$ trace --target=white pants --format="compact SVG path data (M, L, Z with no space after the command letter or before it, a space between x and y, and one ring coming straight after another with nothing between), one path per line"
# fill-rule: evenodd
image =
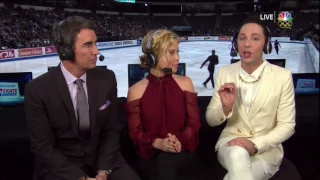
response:
M220 146L218 150L218 162L229 172L225 176L223 180L267 180L271 178L279 168L270 164L260 155L250 156L246 149L239 146L231 146L227 147L226 144L228 142L224 142Z

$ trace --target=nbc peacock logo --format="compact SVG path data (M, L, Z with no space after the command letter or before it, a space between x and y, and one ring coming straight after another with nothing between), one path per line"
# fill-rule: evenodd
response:
M281 28L291 28L292 24L292 21L293 19L290 13L286 11L281 12L278 16L278 26Z

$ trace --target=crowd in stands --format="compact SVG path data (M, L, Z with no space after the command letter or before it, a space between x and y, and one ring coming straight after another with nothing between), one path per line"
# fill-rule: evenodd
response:
M168 24L162 20L157 20L157 17L127 16L113 15L90 13L67 12L56 8L51 10L36 10L32 8L28 9L22 9L20 6L13 9L0 8L0 49L17 49L22 48L50 46L50 35L52 24L60 21L71 15L80 15L85 17L94 21L97 26L97 33L98 37L107 37L111 40L118 40L141 39L149 30L157 28L166 28L170 29L170 25L174 25L174 21ZM194 30L187 35L202 36L232 36L236 30L236 26L222 25L218 27L211 26L205 29L204 25L211 22L202 21L203 24L194 24L193 29ZM305 30L303 25L299 26L297 25L290 29L282 29L278 27L270 28L272 36L290 37L294 39L293 34L299 34ZM319 29L317 33L312 31L304 32L299 40L303 40L304 37L310 38L318 49L319 51ZM183 16L177 24L181 25L183 21ZM319 13L313 15L318 17ZM187 25L193 25L191 22ZM224 21L220 21L220 23L224 23Z
M0 16L0 47L3 49L13 49L48 46L52 44L50 42L51 28L53 23L61 21L66 18L73 15L78 15L83 16L94 21L97 27L97 35L102 36L117 37L117 40L142 38L146 32L150 30L150 28L146 28L146 26L119 16L115 16L111 19L108 15L103 16L99 16L89 13L66 12L57 10L57 9L42 11L33 8L27 9L17 8L9 11L2 8L0 14L9 14L9 16Z

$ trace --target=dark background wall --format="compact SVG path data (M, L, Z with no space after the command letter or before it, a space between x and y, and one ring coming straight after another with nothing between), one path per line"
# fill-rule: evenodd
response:
M297 112L296 121L296 133L290 139L283 143L285 153L285 157L289 159L297 168L303 180L319 180L319 121L319 95L314 95L302 96L300 95L296 97L296 108ZM0 110L0 180L11 180L22 179L27 180L31 179L33 170L33 156L30 152L30 147L26 125L25 118L24 106L18 106ZM200 108L202 126L199 134L200 142L197 151L198 157L205 166L201 168L212 168L217 164L216 155L214 151L214 146L225 124L215 127L209 127L205 120L205 111L211 97L198 97L198 104ZM126 98L118 98L119 108L119 122L123 125L123 129L120 135L122 151L124 156L130 164L134 165L136 158L134 149L131 141L128 136L125 115L122 105L126 102Z

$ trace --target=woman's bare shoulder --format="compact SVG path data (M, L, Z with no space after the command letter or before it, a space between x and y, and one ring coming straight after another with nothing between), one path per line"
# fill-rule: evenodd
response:
M141 80L136 83L129 88L127 98L127 102L130 102L141 98L142 97L149 82L148 79L145 78Z
M195 92L194 91L194 87L192 81L189 77L185 76L175 75L173 75L173 77L179 86L182 90L183 91Z

